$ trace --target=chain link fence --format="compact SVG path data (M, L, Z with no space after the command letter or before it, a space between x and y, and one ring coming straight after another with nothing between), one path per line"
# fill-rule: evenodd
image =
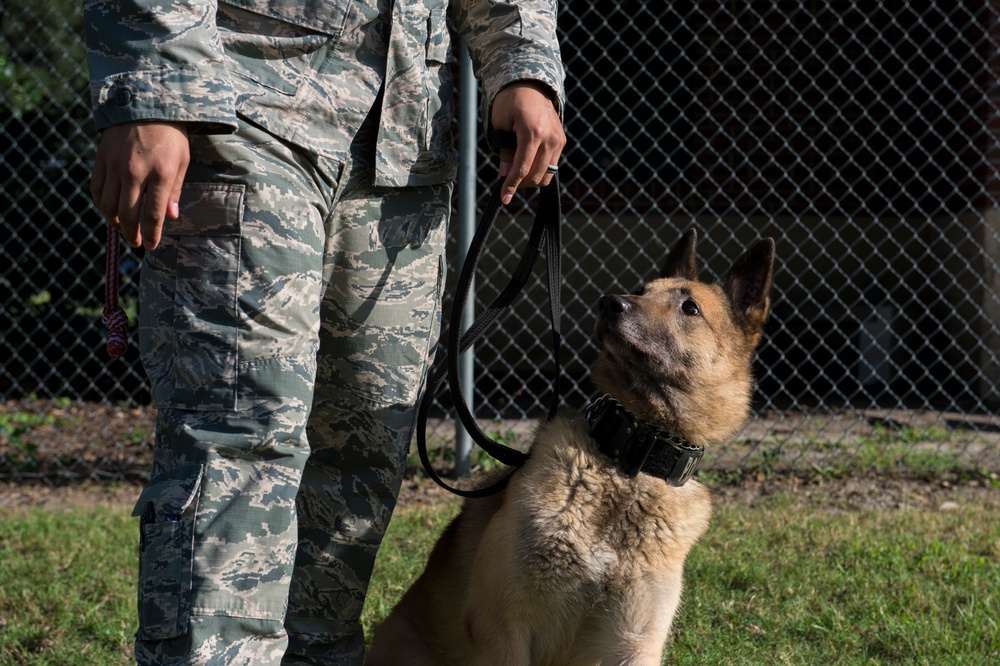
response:
M998 2L743 0L739 2L626 0L615 4L563 0L560 20L569 87L566 124L569 140L560 171L565 188L564 319L567 404L578 408L594 397L585 376L597 353L591 338L594 305L602 293L631 291L653 274L680 232L698 229L704 277L718 276L746 245L765 234L776 238L778 252L773 314L758 358L754 419L736 440L714 450L711 463L720 469L787 467L796 472L830 471L847 456L887 468L916 460L993 474L1000 470L1000 160L1000 7ZM0 479L58 481L82 478L140 478L147 472L153 419L134 343L123 360L110 362L102 350L103 223L89 201L88 184L94 149L78 0L54 0L48 3L6 3L0 10L0 123L0 327ZM543 415L548 398L547 326L540 279L498 331L476 347L476 412L500 438L519 438L522 421ZM514 218L497 234L478 280L479 302L490 302L522 249L525 221ZM135 314L139 254L125 252L121 268L125 309ZM492 157L481 151L481 192L496 173Z

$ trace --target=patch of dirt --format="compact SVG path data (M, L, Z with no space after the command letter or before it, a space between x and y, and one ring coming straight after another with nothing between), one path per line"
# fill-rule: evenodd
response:
M967 504L1000 507L1000 490L995 480L987 478L956 481L930 481L915 479L890 479L874 476L857 476L831 480L811 481L796 477L776 476L763 481L755 481L732 485L711 485L713 500L719 503L749 507L764 505L779 498L784 501L791 497L805 505L848 511L912 509L949 511Z
M55 485L91 480L119 480L139 482L147 478L151 466L156 410L146 407L132 407L110 404L41 400L13 400L0 403L0 481L19 481Z
M155 409L41 400L25 400L0 403L0 506L10 509L38 506L76 508L99 505L131 507L151 466ZM842 510L890 509L908 508L943 510L965 503L987 504L1000 507L1000 437L994 416L979 424L973 440L967 432L958 432L946 442L932 443L936 450L955 447L955 460L963 465L961 474L944 473L935 478L908 478L904 471L888 477L864 473L829 480L807 471L816 464L812 459L796 458L792 469L781 469L730 483L712 480L716 477L705 475L717 502L753 507L791 494L800 502ZM771 423L766 417L752 421L745 436L748 441L774 442L774 432L809 433L816 431L816 416L782 414ZM455 498L416 470L405 478L400 496L401 507L451 501ZM484 430L501 433L510 443L523 444L535 427L530 421L484 423ZM828 431L842 435L852 429L864 432L860 424L874 418L902 420L907 414L873 414L856 412L841 416ZM710 462L711 469L730 470L746 461L748 454L739 451L743 443L728 447ZM907 413L913 423L947 421L948 415ZM439 426L438 437L448 438L451 426ZM797 443L787 438L785 446L793 449Z
M948 511L969 505L1000 507L1000 490L989 481L974 480L955 483L912 480L856 477L820 482L811 482L792 477L776 476L763 481L744 482L738 485L710 485L714 503L751 508L763 506L775 501L788 501L790 497L804 505L839 511L854 511L910 509ZM59 486L7 482L0 485L0 504L7 512L35 508L76 510L107 506L122 510L130 510L142 487L137 484L87 481L79 483ZM425 477L408 476L402 485L399 501L399 507L430 506L459 499Z
M117 483L113 484L91 481L61 486L54 486L8 482L0 485L0 504L8 514L33 508L43 508L49 510L85 510L98 507L110 507L116 510L130 511L137 499L142 486L137 484Z

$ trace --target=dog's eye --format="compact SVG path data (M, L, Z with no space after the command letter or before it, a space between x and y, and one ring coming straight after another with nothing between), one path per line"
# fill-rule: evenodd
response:
M688 316L696 316L700 315L700 309L698 305L692 300L688 299L683 302L681 307L684 314Z

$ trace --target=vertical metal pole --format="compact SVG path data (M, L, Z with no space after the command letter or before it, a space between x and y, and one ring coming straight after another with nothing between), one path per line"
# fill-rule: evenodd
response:
M477 105L478 89L467 47L462 42L459 54L459 167L457 187L458 191L458 266L464 265L468 249L475 234L476 218L476 208L478 113ZM456 476L465 477L470 475L472 443L471 437L456 420ZM473 382L474 346L460 360L460 373L464 399L469 406L471 413L475 414ZM462 320L462 333L474 323L474 297L470 297ZM475 294L474 281L471 286L471 294Z

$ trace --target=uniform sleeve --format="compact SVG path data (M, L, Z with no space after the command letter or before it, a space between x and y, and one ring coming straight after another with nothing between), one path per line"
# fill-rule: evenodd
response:
M126 122L155 120L194 123L189 131L208 133L224 133L236 130L235 95L225 62L216 23L217 0L83 0L87 57L91 80L90 89L95 122L99 129Z
M564 86L565 76L556 32L557 6L556 0L526 0L515 2L496 0L457 0L452 6L451 18L454 29L469 48L476 77L483 83L483 106L488 124L489 110L496 95L503 87L520 80L532 80L546 85L553 92L553 100L561 116L565 97Z

